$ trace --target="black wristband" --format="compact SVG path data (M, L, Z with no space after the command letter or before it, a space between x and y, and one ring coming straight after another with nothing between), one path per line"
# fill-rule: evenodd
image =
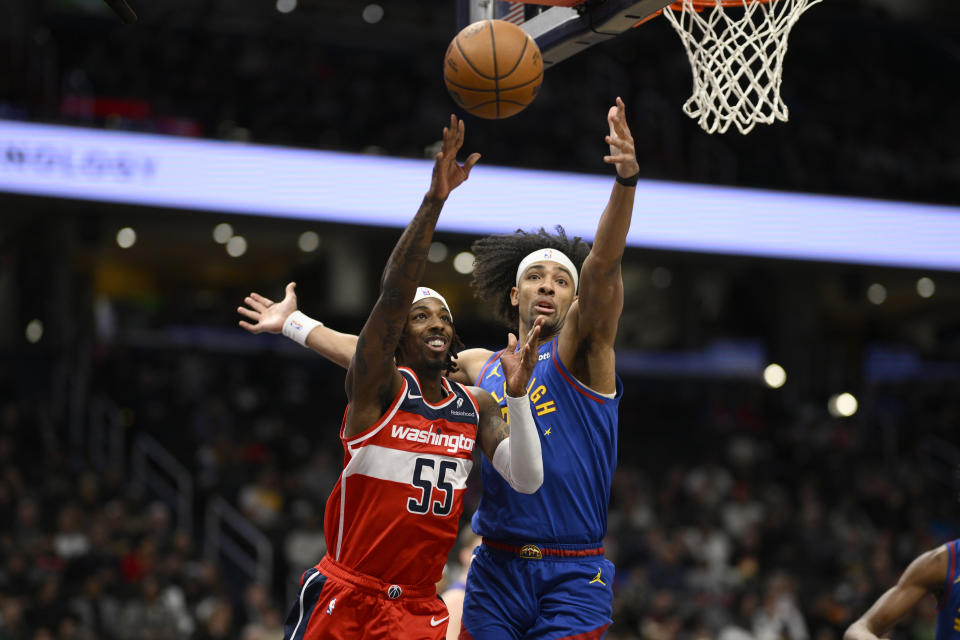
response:
M629 187L634 187L637 185L639 178L639 172L628 178L624 178L617 174L616 178L616 182L624 186Z

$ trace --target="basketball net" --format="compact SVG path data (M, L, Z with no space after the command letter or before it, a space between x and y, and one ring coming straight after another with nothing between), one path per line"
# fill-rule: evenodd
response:
M682 109L708 133L725 133L733 123L742 134L746 134L758 123L771 124L775 120L788 121L788 109L780 95L783 62L791 29L803 11L822 0L741 0L734 2L727 0L682 0L663 8L663 14L681 37L692 68L693 92ZM742 4L743 15L737 18L727 13L740 13ZM700 4L702 11L698 12L694 4Z

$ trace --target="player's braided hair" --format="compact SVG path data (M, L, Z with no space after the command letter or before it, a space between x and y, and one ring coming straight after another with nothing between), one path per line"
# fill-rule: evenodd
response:
M495 317L513 330L517 328L519 321L518 309L510 304L510 292L516 281L516 271L522 259L532 252L544 248L558 249L568 256L579 271L591 247L579 237L568 238L562 226L556 225L554 234L548 233L542 226L538 231L528 232L519 229L513 234L493 235L478 239L472 245L475 261L472 283L475 297L491 304Z
M454 325L453 335L451 341L443 371L443 376L448 376L459 370L459 365L455 362L458 354L465 346L461 339L457 333ZM399 367L403 364L399 343L395 351L395 361Z

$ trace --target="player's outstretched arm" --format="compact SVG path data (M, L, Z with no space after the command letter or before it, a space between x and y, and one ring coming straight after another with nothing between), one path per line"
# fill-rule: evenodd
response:
M919 555L909 566L895 585L884 593L865 613L846 630L843 640L876 640L885 633L900 619L905 615L926 595L942 587L946 579L948 567L948 553L945 545Z
M479 159L479 154L472 154L462 166L457 163L456 156L463 143L465 124L452 115L449 126L444 128L442 150L436 155L430 187L413 219L404 231L390 255L381 280L381 292L358 338L356 349L347 372L345 388L350 403L345 420L344 436L350 437L376 422L402 385L402 379L397 369L394 358L416 289L421 279L434 229L441 210L450 192L468 178L470 170Z
M579 317L578 334L580 338L590 337L592 341L600 340L607 345L613 344L623 303L623 291L620 267L632 218L636 186L626 186L619 181L614 184L609 201L600 218L592 247L581 269L578 297ZM610 148L610 155L603 157L606 163L615 165L619 180L636 178L639 168L635 153L634 142L626 121L625 104L617 97L616 105L610 108L607 115L609 133L605 139Z
M518 492L530 494L535 492L543 483L543 467L540 437L532 415L531 404L527 395L527 388L538 358L537 347L540 330L545 318L539 317L521 345L517 348L517 338L511 333L508 338L508 345L500 357L501 367L505 378L509 426L502 420L499 406L489 393L479 388L472 388L481 410L479 433L478 438L481 449L501 476Z
M581 269L577 301L567 319L568 326L562 331L558 347L561 358L569 367L586 355L587 366L576 366L573 372L580 381L599 391L612 392L615 388L615 378L613 346L623 305L623 290L621 263L631 222L635 195L635 186L639 168L635 152L634 141L626 120L624 102L618 97L615 105L609 109L607 116L609 132L605 139L610 148L610 155L604 156L604 162L615 165L618 176L608 202L600 218L592 247ZM582 353L582 345L588 345L590 353Z
M253 322L241 320L238 325L252 334L266 333L275 334L282 333L345 369L348 367L356 348L357 336L336 331L298 311L295 289L296 283L292 282L287 284L284 298L278 302L254 292L244 299L245 306L238 307L237 312Z
M295 289L296 284L292 282L286 286L285 296L281 301L276 302L254 291L244 299L245 306L238 307L237 312L253 322L241 320L238 325L253 334L266 333L284 335L345 369L349 366L356 348L358 338L356 334L340 332L306 315L299 311ZM459 352L457 360L458 370L446 377L471 386L493 352L486 349L472 348Z

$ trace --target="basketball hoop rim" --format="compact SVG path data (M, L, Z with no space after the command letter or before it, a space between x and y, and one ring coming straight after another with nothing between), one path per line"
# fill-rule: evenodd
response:
M665 10L669 9L673 11L682 12L684 4L681 0L670 4L633 24L632 27L636 28L661 15ZM777 0L719 0L719 5L723 7L743 7L745 2L751 2L755 4L768 4ZM691 0L691 4L694 10L699 13L709 8L716 7L718 3L717 0Z
M745 3L750 4L768 4L775 0L718 0L690 0L693 7L697 12L720 5L724 7L743 7ZM667 6L674 11L681 11L685 2L677 1Z

